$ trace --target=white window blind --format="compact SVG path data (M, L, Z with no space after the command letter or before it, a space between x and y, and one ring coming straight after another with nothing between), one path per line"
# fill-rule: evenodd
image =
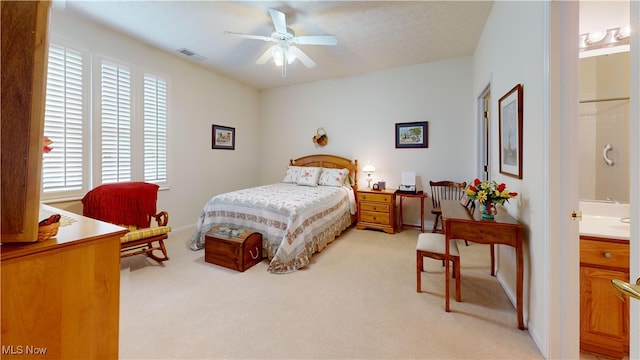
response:
M42 200L81 198L89 189L101 184L136 180L168 185L167 155L168 151L167 135L168 123L168 82L165 78L151 74L138 75L132 68L98 56L92 58L90 51L82 51L52 42L49 47L44 134L53 141L53 151L43 155ZM95 71L91 71L92 61Z
M83 190L83 114L86 101L84 100L83 53L65 47L51 44L49 48L49 54L46 93L44 134L53 141L53 151L43 156L42 189L43 193L59 192L63 193Z
M127 67L102 60L101 67L101 104L100 114L101 132L101 169L102 183L111 183L127 181L131 181L132 177L131 159L132 155L131 140L131 78L130 71Z
M143 112L144 120L144 180L148 182L161 183L167 181L167 84L165 80L150 74L144 74L144 88L143 92L144 98Z

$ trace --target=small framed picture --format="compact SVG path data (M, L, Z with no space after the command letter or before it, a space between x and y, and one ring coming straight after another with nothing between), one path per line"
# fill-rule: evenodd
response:
M518 84L503 96L499 101L499 161L500 173L520 179L522 179L522 168L523 156L522 152L523 132L523 94L522 85Z
M413 122L409 123L395 123L395 148L428 148L428 122Z
M222 149L235 150L235 128L223 126L216 125L212 125L212 149Z

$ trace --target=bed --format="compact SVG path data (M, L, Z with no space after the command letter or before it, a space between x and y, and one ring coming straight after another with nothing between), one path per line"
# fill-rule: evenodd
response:
M287 273L295 271L308 265L313 254L322 250L357 220L355 189L357 189L357 161L333 155L315 154L291 160L282 182L229 192L213 196L205 205L198 219L191 241L190 248L195 251L204 248L204 236L212 227L220 225L232 228L241 228L261 233L263 237L263 255L270 260L268 271L275 273Z

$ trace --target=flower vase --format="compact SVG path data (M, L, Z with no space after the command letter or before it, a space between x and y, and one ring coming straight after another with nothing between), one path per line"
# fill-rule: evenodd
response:
M494 203L488 201L481 204L481 210L482 218L485 219L494 219L494 217L497 212L497 210Z

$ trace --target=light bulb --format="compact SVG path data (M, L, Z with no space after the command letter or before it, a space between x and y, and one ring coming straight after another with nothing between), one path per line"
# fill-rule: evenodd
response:
M626 26L619 28L615 37L617 40L621 40L629 37L630 35L630 25L626 25Z
M590 44L596 43L603 40L606 36L607 33L604 31L595 31L597 32L592 32L588 34L587 39L587 43Z
M284 62L284 54L281 48L279 47L275 47L272 52L272 56L275 64L278 66L282 66Z
M296 55L289 52L286 54L287 62L288 64L292 64L297 58Z

